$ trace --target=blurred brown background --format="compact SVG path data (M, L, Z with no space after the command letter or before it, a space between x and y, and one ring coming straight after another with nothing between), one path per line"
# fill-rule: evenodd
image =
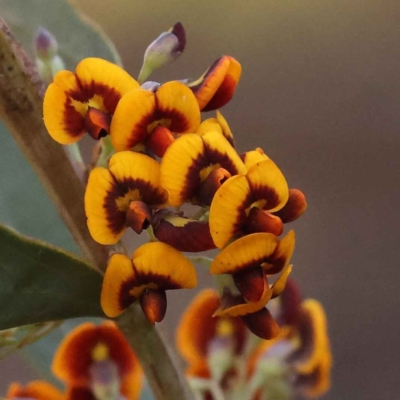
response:
M187 29L187 49L180 60L151 78L161 80L198 76L221 54L232 54L243 65L243 75L234 99L223 109L241 151L261 146L283 171L292 187L298 187L306 193L309 205L307 213L293 225L297 234L297 246L294 258L294 277L300 281L304 296L318 298L326 306L334 355L333 386L325 400L394 400L400 398L399 364L400 352L399 292L400 270L398 263L399 237L400 135L400 5L399 0L267 0L179 1L79 0L79 7L100 24L114 41L122 56L127 70L137 77L145 47L161 32L180 20ZM171 336L183 307L193 292L169 295L170 302L165 326ZM21 368L5 361L0 364L0 388L3 393L7 383L20 377ZM35 377L34 372L26 371L25 379ZM209 283L205 273L202 282Z

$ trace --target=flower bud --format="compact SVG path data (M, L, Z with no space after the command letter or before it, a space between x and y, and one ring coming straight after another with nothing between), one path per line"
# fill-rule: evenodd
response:
M54 36L49 31L42 27L39 27L34 38L33 47L35 54L35 60L38 72L44 82L50 83L57 72L66 68L62 59L58 54L58 44Z
M39 27L35 35L33 43L34 50L37 58L42 59L48 58L52 58L53 56L57 55L58 51L58 44L54 36L48 30L43 27Z
M185 30L182 24L178 22L168 31L163 33L149 45L145 53L142 68L138 77L139 82L143 82L158 68L168 65L180 56L185 48L186 42Z

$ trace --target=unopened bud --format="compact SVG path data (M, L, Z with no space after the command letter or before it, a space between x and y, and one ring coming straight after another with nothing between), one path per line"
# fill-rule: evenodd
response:
M58 54L58 44L54 36L49 31L42 27L39 27L34 38L33 45L35 55L35 60L38 72L43 81L47 83L50 83L57 72L66 68L62 59Z
M40 59L51 58L57 54L58 50L58 44L55 38L48 30L43 27L39 27L34 38L33 46L36 56Z
M145 53L144 58L143 65L138 78L139 82L143 82L157 69L171 63L181 55L186 45L186 37L184 27L179 21L168 31L163 33L149 45Z

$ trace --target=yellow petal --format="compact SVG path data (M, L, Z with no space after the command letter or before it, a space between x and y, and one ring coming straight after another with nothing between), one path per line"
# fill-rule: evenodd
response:
M133 261L135 269L142 280L145 275L158 284L157 286L166 290L170 289L185 288L189 289L197 286L197 276L195 268L191 262L178 251L171 246L160 242L150 242L139 247L133 254Z
M78 81L73 73L68 71L59 71L56 75L53 83L50 84L45 93L43 105L44 123L51 137L56 141L62 144L70 144L79 140L85 133L85 122L84 117L87 110L87 105L80 102L74 101L71 97L70 92L76 92L80 90Z
M195 97L192 91L184 84L180 82L171 81L164 84L156 91L157 106L157 110L164 119L169 119L171 122L169 128L171 132L178 133L196 132L197 129L200 123L200 111Z
M108 317L115 317L122 313L128 306L137 299L131 295L130 291L137 283L137 278L131 259L125 255L115 254L110 259L104 277L101 295L101 305L104 312Z
M268 233L255 233L243 237L230 244L219 253L211 264L210 271L211 275L218 274L232 274L253 267L261 265L265 260L273 254L278 245L279 240L275 235Z
M285 205L288 200L289 194L289 189L285 177L276 165L270 158L269 160L260 161L253 165L248 171L246 175L251 187L254 198L263 202L263 209L271 212L279 210Z
M222 132L224 136L232 146L232 147L236 147L234 145L233 135L228 124L226 120L219 110L217 110L216 113L216 118L220 126L221 126Z
M239 232L241 227L246 219L246 212L251 194L250 186L246 177L242 175L238 175L230 178L218 189L211 204L209 219L211 235L217 247L221 248L225 246L228 241Z
M204 145L201 137L195 134L185 134L171 144L165 153L161 163L161 185L168 191L169 195L168 201L173 206L179 206L192 197L195 191L198 187L200 183L200 178L196 170L196 166L203 157L204 151Z
M244 152L243 160L245 164L245 166L249 169L258 162L266 160L270 159L269 158L264 152L261 148L256 148L255 150L249 151L245 153Z
M131 90L141 87L127 72L117 65L103 59L97 58L86 58L79 63L76 68L76 75L79 81L81 89L91 101L97 102L98 108L101 111L113 114L118 103L122 96Z
M161 187L160 180L160 164L149 156L139 153L127 151L114 154L109 161L109 169L116 182L121 185L126 192L130 191L137 191L138 197L127 199L130 200L140 200L147 204L163 204L167 198L167 192ZM128 200L127 206L130 204Z
M116 189L116 183L110 171L105 168L94 168L90 174L85 194L85 212L88 219L87 223L91 236L99 243L107 245L116 243L122 236L126 229L125 222L125 213L119 209L116 204L115 197L110 196Z
M111 122L110 132L112 144L117 151L128 150L144 140L150 132L148 130L148 126L155 120L156 100L154 93L141 89L134 89L122 97L117 106Z

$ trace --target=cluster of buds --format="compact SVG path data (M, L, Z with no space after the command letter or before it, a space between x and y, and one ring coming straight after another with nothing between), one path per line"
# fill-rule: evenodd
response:
M34 381L24 386L18 383L10 384L6 399L66 400L139 400L142 388L143 373L136 357L123 335L113 322L108 321L99 326L89 323L82 324L74 330L70 332L60 345L54 357L52 367L53 374L65 384L65 390L61 391L46 381Z
M287 295L290 304L278 313L269 305L285 303L285 290L292 267L290 261L295 245L294 231L284 232L284 225L298 219L307 208L305 197L299 189L290 189L281 169L259 148L242 153L236 151L233 135L227 121L218 110L232 98L241 74L241 64L231 56L223 56L216 60L199 79L192 82L186 79L162 83L143 81L156 69L173 61L183 52L187 40L182 26L179 22L169 31L164 33L148 47L138 82L120 67L102 59L88 58L78 64L74 73L69 71L59 71L47 89L44 100L44 122L52 138L62 144L73 144L87 134L101 143L86 185L85 206L88 228L93 239L102 245L117 245L129 228L137 234L147 231L149 242L137 248L131 257L113 252L104 276L101 298L102 309L109 318L117 317L134 302L139 302L145 315L151 323L163 321L167 308L166 290L194 288L197 284L196 268L187 254L215 249L219 251L214 260L209 259L210 272L215 278L220 295L209 292L195 302L196 323L213 326L211 330L200 328L198 332L209 333L209 338L202 338L202 359L195 363L184 346L181 351L191 364L189 370L195 376L211 376L223 389L232 390L231 378L241 376L240 382L250 382L255 399L262 398L263 387L257 379L258 364L268 369L273 360L278 360L284 374L299 387L304 383L304 393L319 393L324 391L329 378L330 362L317 357L305 367L300 361L303 350L309 356L309 345L313 346L317 328L314 303L297 303ZM258 349L251 358L245 326L258 338L268 339L268 347ZM216 110L216 117L202 120L202 112ZM232 365L240 358L247 369L239 371ZM190 342L186 334L180 334L178 343ZM329 348L327 340L322 352L328 358ZM292 312L292 319L285 320L283 316Z

